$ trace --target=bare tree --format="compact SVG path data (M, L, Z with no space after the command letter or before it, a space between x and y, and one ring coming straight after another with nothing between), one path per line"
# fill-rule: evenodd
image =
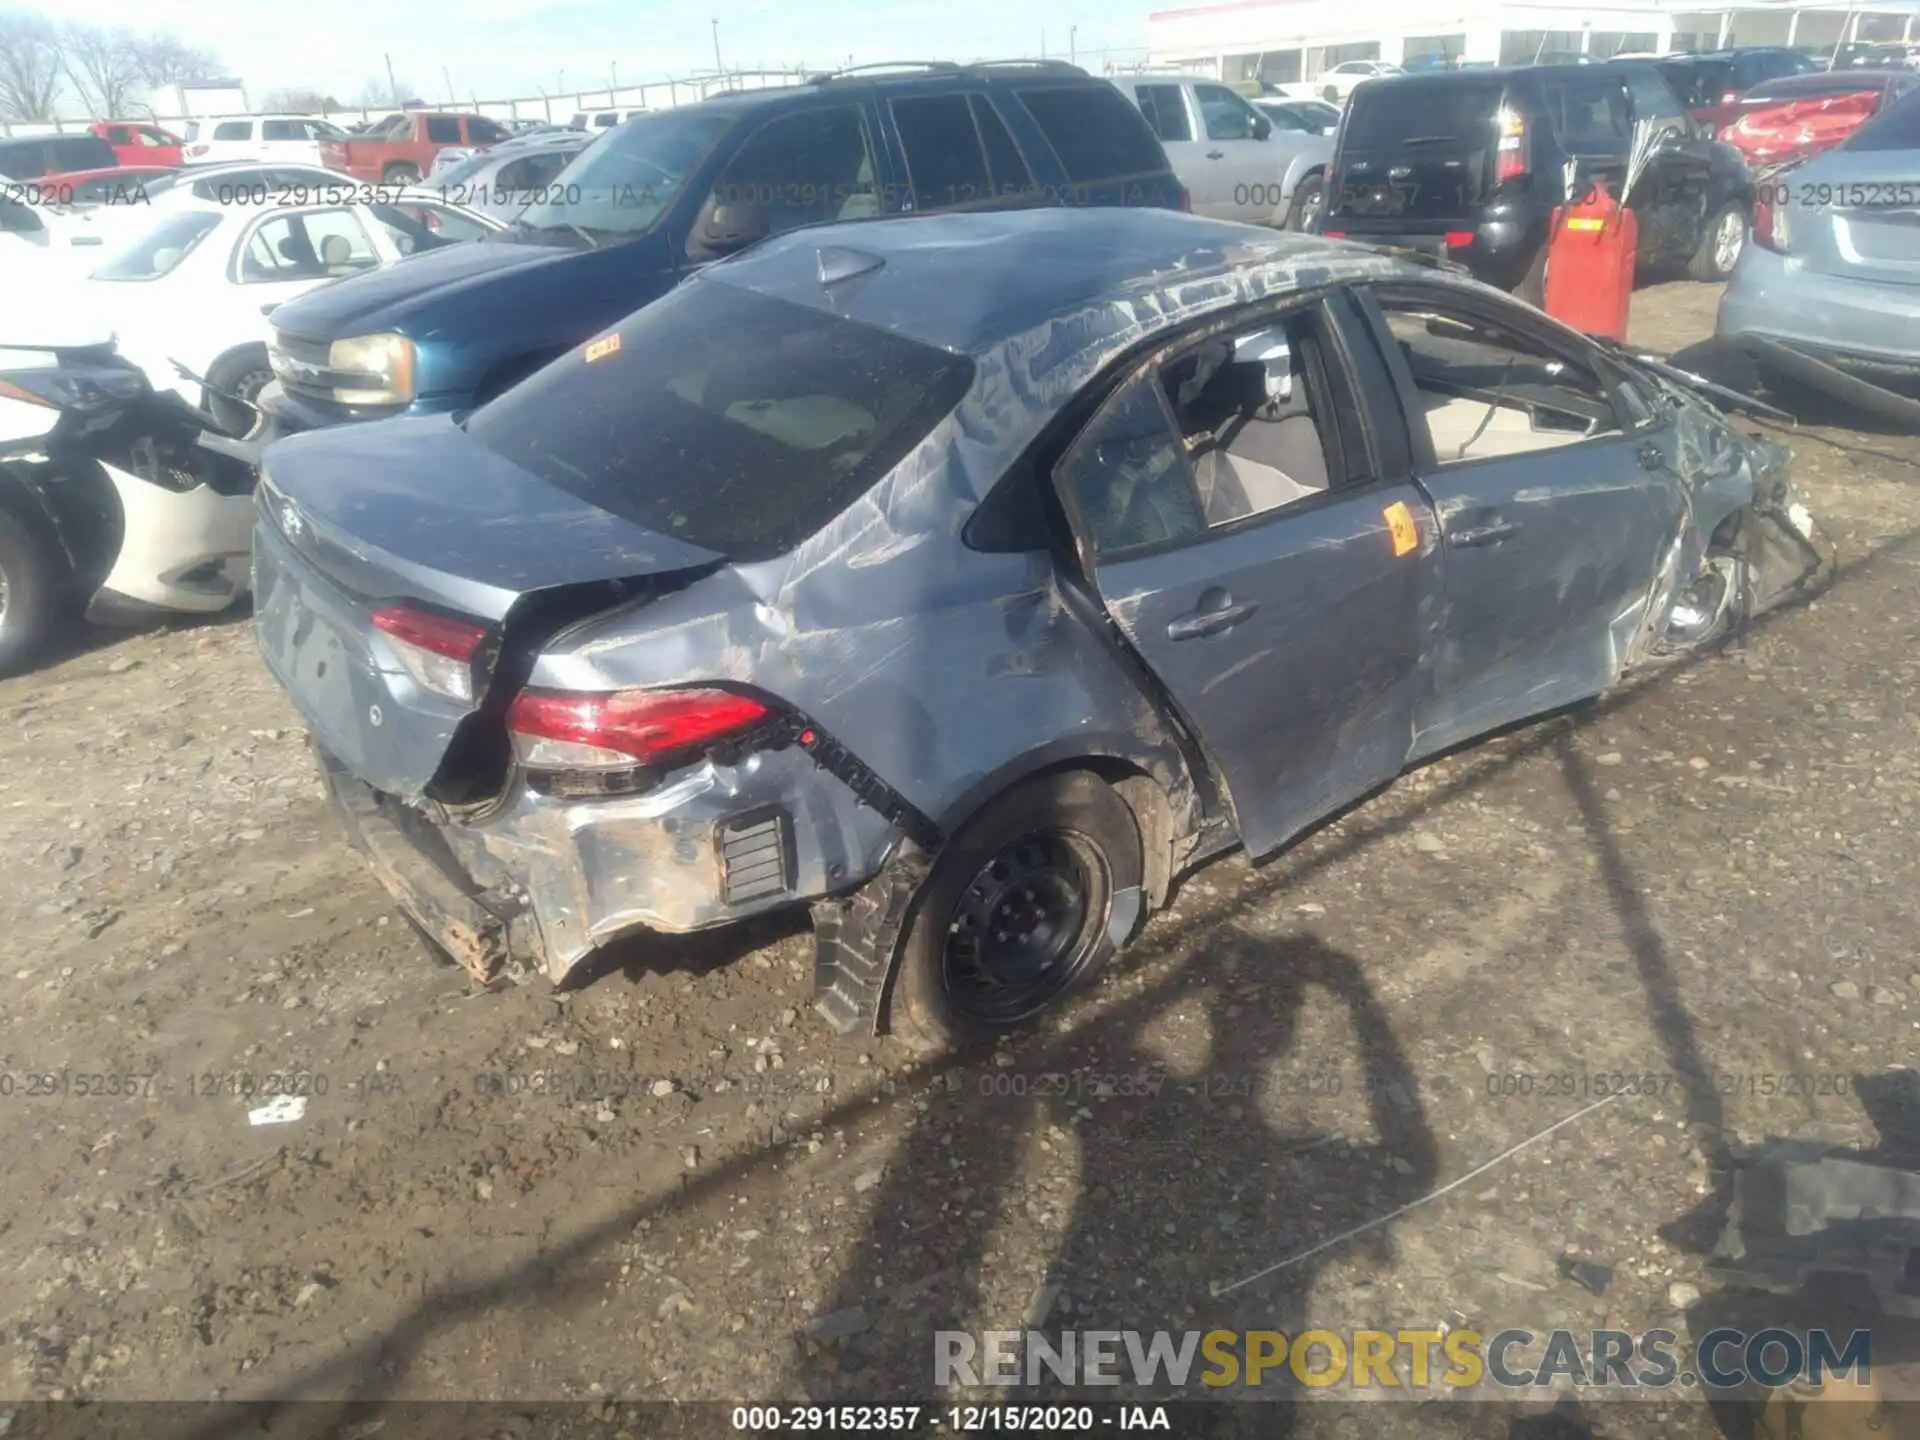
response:
M361 108L374 109L382 108L397 109L417 93L409 80L400 78L390 82L384 78L375 77L364 81L357 94L356 102Z
M161 32L149 35L138 42L137 51L141 82L150 89L222 78L220 62L212 53L186 44L170 33Z
M143 87L139 39L129 30L76 23L68 25L61 34L64 70L83 103L100 119L122 118Z
M17 11L0 11L0 116L11 120L44 122L54 119L54 106L60 90L63 65L58 32L47 21L35 15Z

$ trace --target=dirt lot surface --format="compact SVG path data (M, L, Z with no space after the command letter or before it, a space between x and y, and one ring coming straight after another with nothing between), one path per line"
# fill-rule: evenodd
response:
M1769 1136L1806 1135L1865 1150L1913 1143L1920 1088L1893 1069L1920 1060L1919 866L1913 829L1920 796L1920 440L1820 427L1792 437L1800 480L1843 550L1840 580L1819 602L1772 618L1741 649L1658 675L1594 707L1498 738L1431 765L1264 866L1231 857L1190 876L1141 941L1062 1023L981 1058L925 1065L892 1040L832 1037L809 1008L810 946L801 928L647 953L569 996L531 987L481 995L427 952L335 831L290 709L264 674L243 621L97 633L88 651L0 688L0 925L8 936L0 1019L0 1395L9 1399L311 1396L683 1399L926 1398L936 1328L1534 1328L1699 1329L1734 1305L1704 1268L1735 1154ZM1710 332L1715 291L1677 284L1640 293L1637 340L1671 351ZM1290 1421L1310 1433L1478 1433L1494 1406L1388 1407L1359 1430L1308 1405ZM1458 1179L1594 1100L1593 1076L1672 1077L1596 1110L1358 1239L1303 1252ZM1602 1434L1718 1434L1704 1407L1679 1393L1588 1413ZM251 1126L248 1112L286 1082L311 1094L292 1123ZM1612 1269L1600 1296L1560 1274L1565 1253Z

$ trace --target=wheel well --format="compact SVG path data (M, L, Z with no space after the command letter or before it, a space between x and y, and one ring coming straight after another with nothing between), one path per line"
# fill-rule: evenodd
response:
M1174 878L1176 845L1187 828L1176 815L1174 804L1160 782L1140 765L1118 757L1091 756L1061 761L1022 777L1016 784L1024 784L1043 776L1076 772L1092 773L1113 788L1132 811L1140 833L1147 904L1145 914L1163 908Z
M267 359L267 347L263 341L251 341L233 347L223 352L208 365L206 375L209 380L213 380L224 366L237 363L251 351L258 351L263 362Z

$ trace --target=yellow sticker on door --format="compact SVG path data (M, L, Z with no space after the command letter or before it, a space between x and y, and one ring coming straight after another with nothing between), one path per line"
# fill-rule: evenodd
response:
M621 342L619 334L615 333L590 342L585 348L584 358L586 363L592 363L609 355L619 351Z
M1387 524L1395 557L1403 556L1419 548L1419 530L1409 507L1404 502L1396 502L1384 509L1383 516Z

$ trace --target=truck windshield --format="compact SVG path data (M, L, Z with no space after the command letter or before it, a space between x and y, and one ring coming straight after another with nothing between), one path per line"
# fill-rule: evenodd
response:
M575 230L631 237L647 232L673 202L683 184L733 122L722 116L667 113L636 119L585 150L545 188L548 198L522 212L520 226L537 230Z

